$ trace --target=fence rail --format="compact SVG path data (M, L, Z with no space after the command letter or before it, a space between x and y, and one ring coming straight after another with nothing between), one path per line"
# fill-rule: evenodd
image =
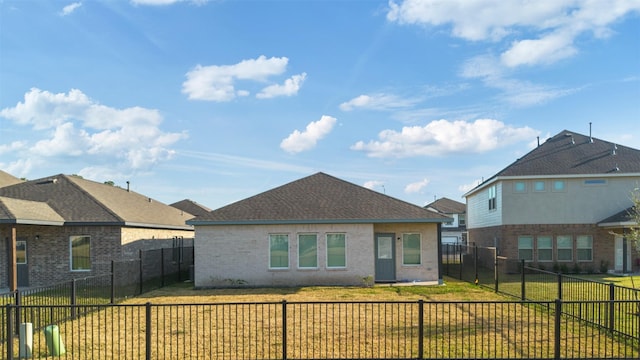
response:
M524 261L514 261L497 256L494 248L460 245L444 245L443 250L443 267L445 275L471 282L520 299L529 301L548 302L557 299L577 302L563 307L563 314L609 330L632 337L640 341L640 290L553 272L527 266ZM610 302L608 307L594 307L592 301Z
M55 332L38 331L33 334L33 344L28 349L32 358L46 358L52 356L74 359L303 359L415 359L482 358L505 359L636 359L640 356L639 341L627 336L617 335L562 314L561 308L578 304L570 301L537 302L517 301L491 302L427 302L421 300L408 302L286 302L203 304L135 304L24 306L6 305L1 313L5 317L10 340L0 344L0 351L8 360L24 355L27 348L21 345L12 325L34 321L33 328L51 329L55 324ZM52 311L86 314L52 324L42 315ZM609 302L592 302L594 307L607 307Z

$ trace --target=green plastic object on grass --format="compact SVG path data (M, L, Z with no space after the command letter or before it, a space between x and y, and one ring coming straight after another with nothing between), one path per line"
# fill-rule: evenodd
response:
M64 355L66 352L64 345L60 336L59 329L57 325L50 325L45 327L44 331L45 335L46 344L49 351L49 355L53 356L57 356Z

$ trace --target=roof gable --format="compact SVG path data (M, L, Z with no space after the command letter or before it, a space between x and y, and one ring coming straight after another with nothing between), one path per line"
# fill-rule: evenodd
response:
M450 199L443 197L425 206L425 208L429 209L433 209L438 212L444 214L462 214L466 212L466 204Z
M203 205L189 199L185 199L171 204L169 205L173 207L184 211L194 215L195 216L201 216L206 214L212 211L211 209Z
M12 185L17 184L23 182L23 180L21 180L15 177L10 174L0 170L0 188L3 187Z
M296 223L321 223L404 222L442 222L449 219L447 217L417 206L331 176L323 173L317 173L223 207L188 222L195 225L221 224Z
M46 203L68 223L80 223L113 224L165 228L189 228L184 221L194 216L187 213L151 199L140 194L117 187L83 179L75 176L61 175L35 180L0 188L0 196Z

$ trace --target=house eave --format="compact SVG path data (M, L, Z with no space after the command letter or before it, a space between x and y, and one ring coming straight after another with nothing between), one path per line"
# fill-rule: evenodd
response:
M36 225L57 226L63 226L65 222L57 221L38 220L28 219L0 219L0 224L5 224L28 225Z
M311 224L368 224L391 223L441 223L454 220L449 218L435 219L423 218L425 219L322 219L310 220L306 219L286 220L230 220L226 221L206 220L193 220L187 221L187 224L197 226L212 226L235 225L288 225Z
M175 225L157 224L153 224L133 222L65 222L64 225L69 226L111 226L124 227L147 228L159 229L178 230L193 230L193 227L188 225Z
M636 227L639 225L632 221L623 221L621 222L612 222L602 223L596 224L599 226L597 227L608 228L629 228Z

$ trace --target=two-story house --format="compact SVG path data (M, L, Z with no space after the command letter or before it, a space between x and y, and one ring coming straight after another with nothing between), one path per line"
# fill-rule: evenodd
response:
M632 192L640 186L640 150L564 130L551 138L465 194L467 205L467 225L470 242L482 246L496 247L498 254L509 259L521 259L549 269L558 264L580 271L609 271L630 272L638 256L631 242L625 238L625 232L632 224L622 221L612 221L611 217L625 211L633 205L631 198Z
M466 217L466 204L444 197L443 197L425 206L426 209L442 214L451 218L453 220L442 223L441 234L441 240L442 244L466 244L467 240Z

